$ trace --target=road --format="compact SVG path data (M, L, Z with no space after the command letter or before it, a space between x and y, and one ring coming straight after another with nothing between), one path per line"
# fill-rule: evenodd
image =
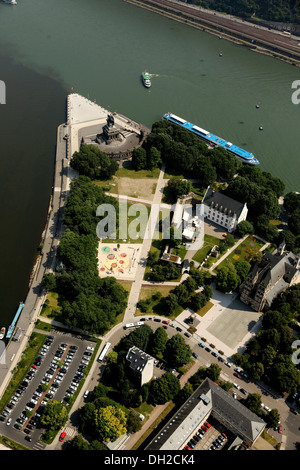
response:
M220 377L225 381L236 383L248 393L258 393L262 398L262 402L271 409L276 408L279 412L283 429L283 434L280 434L276 431L270 429L270 434L274 436L277 441L281 443L281 449L294 450L299 434L298 429L300 424L299 419L299 415L295 416L290 412L286 400L288 395L282 397L274 398L277 394L264 383L256 383L252 382L247 379L238 378L234 376L234 370L235 366L228 367L224 362L220 362L217 357L212 356L213 348L210 353L198 345L198 340L192 336L188 338L183 334L188 330L184 329L175 320L171 322L174 326L167 325L166 330L169 337L179 333L183 336L186 342L198 356L193 365L185 375L180 379L181 387L188 381L189 377L195 373L199 367L209 367L210 364L217 363L221 369ZM135 444L145 431L157 418L167 405L161 405L156 407L140 432L133 435L125 442L124 449L129 450ZM125 334L129 334L131 330L124 330L125 321L115 327L106 337L105 340L111 342L113 348ZM101 374L99 374L99 367L95 367L94 371L87 383L86 389L92 390L95 385L101 378ZM145 315L145 323L149 325L154 331L162 325L161 321L156 323L153 316ZM154 372L154 376L160 376L164 371L155 367ZM245 396L238 390L234 389L238 394L238 399L242 400ZM181 333L175 329L180 326ZM210 346L205 343L205 346ZM162 320L165 318L158 318ZM152 318L152 320L147 319Z

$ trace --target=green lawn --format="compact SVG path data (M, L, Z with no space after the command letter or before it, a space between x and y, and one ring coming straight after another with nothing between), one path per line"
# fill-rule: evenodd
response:
M58 294L54 292L48 292L47 297L44 304L42 309L41 316L42 316L53 319L57 319L57 318L61 313L61 307L59 306L58 299Z
M194 255L193 260L199 263L202 263L214 245L219 245L220 241L222 241L218 238L210 235L204 235L204 243L202 248Z
M136 204L132 204L128 203L127 206L127 232L129 236L131 232L139 234L138 238L128 238L124 241L129 244L135 243L136 244L142 244L144 241L144 235L146 230L151 208L149 205L143 204L141 209L146 209L145 213L143 212L139 212ZM115 243L120 244L124 243L123 239L119 238L119 225L117 228L116 239L112 239L108 238L105 239L105 243ZM129 216L128 213L131 207L135 208L136 206L137 212L133 215Z
M136 315L143 315L148 314L146 315L152 314L165 316L165 312L162 306L161 301L163 297L166 297L175 286L155 285L157 286L147 285L141 288L139 300L144 300L149 299L149 306L147 312L141 312L138 308L136 311ZM171 320L175 318L183 311L183 307L178 306L172 314L167 316ZM152 300L152 296L158 292L162 293L162 297L160 300Z
M199 316L203 317L213 306L214 304L210 301L208 301L205 306L200 309L200 310L196 312Z
M152 170L141 170L137 171L132 168L133 167L127 166L129 167L122 167L118 169L115 175L115 177L119 178L124 177L138 179L150 178L157 179L159 176L160 172L160 168L155 168L151 171Z

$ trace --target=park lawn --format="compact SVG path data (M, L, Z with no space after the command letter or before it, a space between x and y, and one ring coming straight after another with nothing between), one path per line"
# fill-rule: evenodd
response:
M161 169L157 168L151 170L144 170L136 171L130 167L121 167L111 179L103 181L99 180L93 180L93 184L104 189L107 193L120 194L129 197L148 199L152 200L153 195L155 192L157 180Z
M183 175L177 174L175 171L175 170L168 168L167 167L164 173L164 179L185 179L187 178Z
M124 280L117 280L118 283L129 293L130 293L132 284L132 281Z
M113 178L113 179L103 181L101 180L93 180L93 184L99 187L103 188L106 193L113 193L118 194L118 187L117 180Z
M171 290L175 288L175 286L158 285L152 286L154 285L143 285L140 292L139 300L145 300L150 299L149 306L147 312L141 312L137 307L136 311L136 315L140 315L139 316L147 314L147 315L152 314L165 316L165 313L161 305L161 299L169 294ZM172 320L178 316L183 310L184 307L178 306L171 315L167 315L169 319ZM155 293L159 292L162 294L162 298L158 300L153 300L152 297Z
M102 239L107 243L113 243L120 244L124 243L133 244L141 244L144 242L144 238L151 209L150 205L144 204L142 205L141 209L143 212L139 213L139 205L132 203L127 203L127 221L127 239L123 239L119 238L119 225L117 228L116 238L110 238ZM134 215L128 215L128 213L131 207L133 207L133 211L137 210ZM136 231L137 238L129 238L130 234L134 235Z
M124 177L137 179L141 179L148 178L156 179L158 178L160 173L160 169L159 168L155 168L152 170L141 170L135 171L132 167L128 166L129 167L122 167L118 169L115 175L116 178L120 178Z
M212 308L214 304L210 301L209 300L206 304L206 305L196 312L197 314L198 315L202 317Z
M182 261L183 261L185 257L187 252L187 248L185 246L181 246L178 248L174 248L172 252L174 254L180 257Z
M204 237L204 243L202 248L194 255L193 260L199 263L202 263L214 245L218 245L218 247L221 240L221 239L218 238L210 235L205 234Z
M150 251L152 253L156 253L157 259L159 259L161 253L162 247L162 240L157 239L153 239L151 244ZM144 280L147 280L148 276L151 271L151 267L147 264L145 270L144 276Z
M53 319L53 318L57 318L61 313L61 308L59 305L59 297L57 293L53 292L48 292L47 295L46 299L41 312L41 316L42 316Z

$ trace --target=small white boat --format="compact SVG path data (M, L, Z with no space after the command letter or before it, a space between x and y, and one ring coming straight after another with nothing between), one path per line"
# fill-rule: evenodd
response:
M2 0L3 2L14 5L17 5L17 1L15 0Z
M0 331L0 340L2 340L3 339L5 335L6 329L5 327L2 327Z
M146 71L142 73L142 80L145 87L147 88L151 87L151 75Z

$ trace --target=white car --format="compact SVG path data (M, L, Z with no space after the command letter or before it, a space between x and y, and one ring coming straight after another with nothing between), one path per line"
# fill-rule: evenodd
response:
M12 418L9 418L7 421L6 425L9 426L11 424Z
M87 398L89 394L89 393L88 389L87 392L86 390L83 396L85 398Z
M89 351L94 351L94 347L88 346L86 349Z
M240 389L240 386L238 384L234 383L233 384L236 389Z

